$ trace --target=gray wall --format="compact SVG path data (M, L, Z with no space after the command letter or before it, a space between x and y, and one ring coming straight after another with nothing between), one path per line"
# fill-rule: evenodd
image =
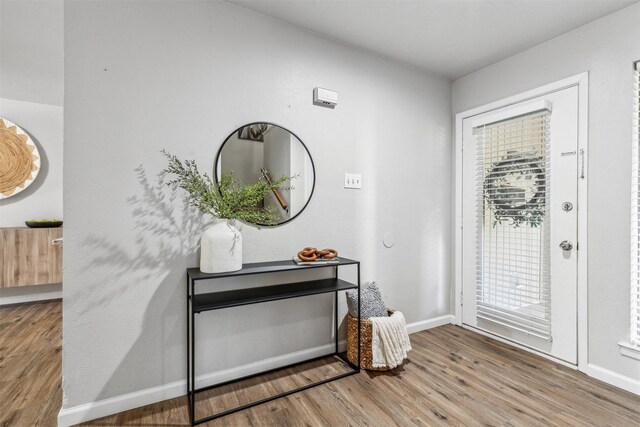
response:
M4 98L57 106L63 106L63 62L63 0L19 1L0 1L0 55L2 63L0 74L0 97Z
M269 230L242 226L245 262L286 259L305 246L335 247L345 256L362 260L362 280L377 280L389 305L404 312L409 323L450 313L451 184L451 87L450 82L335 43L227 4L195 2L68 2L65 7L65 262L63 364L65 408L185 378L185 267L196 266L199 235L204 221L183 207L183 198L158 183L158 172L167 164L159 152L163 147L185 159L196 159L203 170L210 171L219 146L228 133L245 123L261 120L278 123L295 132L308 145L317 169L316 191L306 211L290 224ZM331 297L319 296L205 314L199 317L202 372L208 372L331 342ZM318 85L339 91L341 104L334 110L312 106L312 89ZM363 190L343 190L343 172L363 173ZM382 235L393 231L397 242L391 250L383 248Z
M61 218L62 214L63 120L63 17L63 1L0 1L0 116L18 125L31 135L41 154L41 168L37 179L25 190L14 196L0 201L0 227L25 227L24 221L33 218Z
M63 214L63 70L63 0L45 1L0 1L0 116L18 125L27 132L38 147L41 159L41 168L35 181L23 191L9 198L0 200L0 227L25 227L24 221L33 218L62 218ZM50 285L0 289L0 305L61 297L61 285Z
M453 85L453 114L457 113L585 71L589 71L589 190L588 231L589 235L588 260L588 297L589 363L635 379L640 379L640 362L621 356L617 345L619 341L629 341L630 291L630 172L632 99L631 92L632 63L640 58L640 3L625 9L455 81Z

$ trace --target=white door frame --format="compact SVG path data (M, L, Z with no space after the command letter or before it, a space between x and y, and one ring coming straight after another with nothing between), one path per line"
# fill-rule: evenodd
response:
M578 86L578 171L580 175L578 179L578 226L577 261L578 268L577 277L577 315L578 363L577 368L581 371L587 371L588 353L588 334L587 311L588 307L587 266L587 245L588 178L588 71L501 100L456 114L455 131L456 135L455 160L455 239L454 247L455 255L455 276L454 311L456 324L462 327L462 210L463 206L462 193L462 124L463 120L477 115L542 96L547 94L574 86Z

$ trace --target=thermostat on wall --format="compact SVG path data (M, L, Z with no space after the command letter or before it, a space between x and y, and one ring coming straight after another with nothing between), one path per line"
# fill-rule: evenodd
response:
M335 108L338 102L338 93L334 91L322 88L316 87L313 92L313 99L314 105L322 106L330 108Z

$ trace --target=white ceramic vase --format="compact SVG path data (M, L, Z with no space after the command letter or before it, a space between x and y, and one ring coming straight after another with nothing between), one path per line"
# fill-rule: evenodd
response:
M200 270L205 273L220 273L240 270L242 267L242 237L240 232L226 219L217 219L215 223L203 232L201 240L201 253Z

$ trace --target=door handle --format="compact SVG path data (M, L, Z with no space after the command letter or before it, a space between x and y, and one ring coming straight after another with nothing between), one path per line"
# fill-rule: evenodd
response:
M559 247L563 249L565 251L569 251L573 249L573 244L570 242L566 240L563 240L559 245Z

